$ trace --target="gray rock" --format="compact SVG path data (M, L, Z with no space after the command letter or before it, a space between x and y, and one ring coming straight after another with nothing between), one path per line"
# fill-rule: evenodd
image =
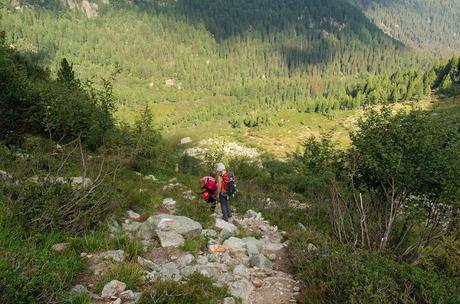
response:
M208 258L206 256L200 255L199 255L196 260L197 264L204 265L208 263Z
M122 224L122 229L128 232L135 232L139 230L142 225L141 223L137 222L133 222L130 220L128 220L128 221Z
M209 239L208 242L208 248L213 245L219 245L220 243L218 240L214 239Z
M121 304L122 302L121 298L117 298L116 300L111 302L110 304Z
M298 227L303 230L306 231L307 229L302 223L298 222Z
M191 275L196 272L197 272L197 267L195 266L184 266L180 271L180 273L183 277L187 277Z
M254 289L254 287L249 280L245 279L243 279L233 282L229 285L229 289L230 293L233 297L239 298L241 299L243 304L247 304L250 303L250 295Z
M152 228L152 226L147 222L143 222L145 223L142 223L137 232L137 236L141 239L145 240L149 240L152 239L154 231Z
M277 257L277 255L273 253L271 253L267 255L267 258L271 261L275 261Z
M209 238L213 238L217 237L217 232L215 230L211 229L203 229L201 233L202 236Z
M66 250L70 244L68 243L57 243L59 244L55 244L51 247L52 249L53 250L57 252L62 252Z
M181 278L180 272L176 263L170 262L171 263L167 263L160 266L160 270L159 273L162 278L176 280L174 281L179 281Z
M233 237L228 238L223 244L223 245L227 247L231 254L232 253L238 253L245 252L246 250L246 243L239 238Z
M204 273L210 274L206 276L213 278L215 280L217 280L224 273L228 272L228 268L225 264L215 263L209 263L205 265L199 265L197 266L197 270L201 273L206 274Z
M149 180L155 182L159 180L153 175L148 175L144 177L144 180Z
M76 293L88 293L88 289L84 286L80 284L76 285L71 289L71 292Z
M185 240L182 235L174 231L163 231L159 230L156 232L161 244L162 248L169 247L178 247L183 244Z
M234 234L229 231L225 229L224 229L220 231L219 235L219 239L222 241L227 239L233 236Z
M134 298L134 292L131 290L126 290L122 292L119 295L121 299L126 300L133 300Z
M250 245L254 245L259 249L257 250L261 251L264 245L265 244L266 244L268 240L266 239L261 239L259 240L253 237L246 237L242 239L246 244L246 246Z
M0 180L5 180L12 179L12 175L5 171L1 170L0 171Z
M140 300L142 296L142 292L134 292L134 300L133 298L134 303L136 303Z
M109 221L108 226L109 230L111 233L115 233L119 232L120 228L120 226L118 222L113 218Z
M308 244L307 245L307 251L310 252L314 252L318 251L318 249L314 244L310 243Z
M156 264L152 261L139 256L138 255L137 262L137 263L143 267L145 269L151 271L155 271L159 269L159 265Z
M117 280L113 280L111 281L105 285L101 293L101 297L104 298L110 298L115 296L119 294L125 290L126 286L126 284Z
M215 226L219 229L224 230L226 230L232 234L234 234L237 232L238 228L233 224L225 221L221 219L218 218L217 217Z
M246 215L247 217L256 219L260 219L262 217L260 216L259 218L260 213L255 212L257 211L251 210L247 210Z
M174 199L170 198L165 198L162 203L163 206L167 208L174 208L176 205L176 201Z
M262 254L258 254L260 255L255 255L250 257L250 265L253 267L255 267L267 269L272 269L273 267L273 263Z
M131 210L128 210L126 213L126 217L129 219L134 220L138 221L141 217L139 214Z
M267 254L271 253L275 253L276 254L283 250L284 249L284 245L281 243L267 243L263 245L263 250L262 248L263 253Z
M183 138L182 138L180 142L182 146L183 145L193 142L191 141L193 140L189 137L185 137Z
M91 179L82 177L83 176L78 176L80 177L71 177L70 180L72 186L77 187L81 187L85 188L89 187L93 183Z
M186 190L188 191L184 191L183 194L183 198L191 201L195 200L197 198L193 195L193 191L191 190Z
M212 263L220 262L220 254L217 254L212 253L208 254L208 260L211 264Z
M247 250L247 252L249 256L258 255L260 253L257 246L254 242L251 242L246 244Z
M165 231L170 230L174 231L182 235L187 238L190 238L201 235L202 228L201 224L187 217L181 216L177 216L165 214L153 216L146 221L155 227L156 229Z
M111 260L115 262L123 262L125 259L125 254L123 250L110 250L112 251L107 251L99 254L99 259L104 260Z
M191 264L193 262L194 258L195 257L191 254L185 254L178 258L177 262L180 266L184 267Z
M236 304L236 302L234 298L232 297L227 297L225 298L224 299L223 304Z
M241 264L239 264L234 268L233 273L235 276L248 279L250 278L250 274L248 268L245 266Z
M135 292L131 291L133 290L126 290L122 292L119 295L120 298L125 301L132 301L137 302L140 298L142 294L143 293Z

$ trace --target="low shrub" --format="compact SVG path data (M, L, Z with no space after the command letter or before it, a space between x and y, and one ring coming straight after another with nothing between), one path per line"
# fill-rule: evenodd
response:
M421 255L419 259L419 264L430 271L436 272L440 275L442 275L454 278L460 278L460 240L456 239L451 236L446 236L437 243L422 250Z
M434 272L425 270L418 266L397 262L393 257L365 251L353 251L344 245L331 245L334 243L325 243L317 250L308 250L308 243L312 240L300 234L291 236L292 265L305 286L302 296L303 303L447 303L458 303L460 299L460 290L453 280L446 280Z
M41 182L23 182L20 184L8 184L0 186L0 191L2 191L9 207L13 212L15 219L25 227L32 233L38 232L63 231L73 234L80 234L90 229L95 227L106 218L110 205L107 199L107 193L102 193L102 191L87 191L83 189L77 190L73 189L71 184L48 181Z

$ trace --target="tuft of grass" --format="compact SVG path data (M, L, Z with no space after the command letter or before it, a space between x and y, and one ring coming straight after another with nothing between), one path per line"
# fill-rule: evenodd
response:
M115 236L116 237L112 240L112 244L113 244L115 248L123 250L126 253L129 260L133 260L135 259L144 252L143 246L140 242L139 240L131 238L126 234L119 234Z
M239 227L238 231L235 236L238 238L253 237L257 239L261 239L262 238L262 234L259 232L254 231L250 231L246 229L239 225L237 225L241 227Z
M95 231L78 238L72 240L71 245L72 249L78 252L92 252L110 250L123 250L127 255L129 260L133 260L139 255L143 253L143 247L141 243L136 239L131 238L130 236L125 233L119 233L115 235L115 237L111 238L109 232L104 230Z
M70 293L64 296L63 299L63 303L66 304L89 304L93 303L93 301L92 297L89 293L85 292L70 292Z
M177 207L177 214L185 216L190 218L202 224L203 228L209 228L214 226L215 220L212 215L210 208L206 203L200 202L178 202Z
M37 303L57 303L62 291L70 289L78 273L83 270L86 264L84 259L80 257L79 253L73 250L67 250L61 253L57 253L51 249L52 244L63 239L63 235L47 234L29 236L30 232L26 232L11 216L12 212L2 201L0 193L0 303L32 304Z
M179 248L181 250L185 252L188 252L195 256L199 255L199 252L205 250L207 245L207 240L204 236L200 236L190 239L186 240Z
M221 302L228 294L228 287L218 287L213 284L211 279L199 273L195 273L190 276L187 279L184 283L180 283L172 281L159 281L154 284L155 288L149 292L145 292L140 300L140 304L188 304L192 303L201 304L208 304Z
M144 276L144 272L141 266L137 264L133 263L118 263L120 264L115 264L110 268L108 272L103 275L98 281L95 286L96 291L101 292L104 286L109 282L113 280L117 280L125 283L128 286L125 288L135 291L141 289L145 282Z

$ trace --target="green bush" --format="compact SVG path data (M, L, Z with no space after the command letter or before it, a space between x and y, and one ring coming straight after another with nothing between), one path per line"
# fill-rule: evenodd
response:
M316 251L309 251L307 244L313 240L300 233L291 237L292 265L305 286L302 296L303 303L452 303L458 303L460 299L460 290L453 280L446 280L434 272L425 270L418 266L397 262L393 257L365 251L352 251L348 247L335 245L331 242L321 242L316 239L316 243L320 248Z
M419 259L419 264L425 268L429 270L437 273L440 275L447 276L453 278L460 278L460 240L456 239L451 236L446 236L437 243L423 249L421 253L421 257Z
M55 231L63 231L74 234L80 234L99 225L106 218L110 205L105 194L100 191L89 191L82 189L73 189L70 184L50 181L41 181L37 182L23 182L20 184L14 184L4 185L0 189L3 193L8 206L13 212L15 220L21 223L31 234Z
M86 144L91 147L97 147L102 145L109 132L114 129L114 122L112 114L114 100L111 83L107 81L103 81L102 89L96 89L94 85L90 83L84 86L76 79L71 66L64 58L62 62L57 81L52 79L49 72L42 67L31 62L19 53L4 45L4 41L0 38L0 114L0 140L4 140L8 143L16 143L21 141L23 135L29 133L47 135L62 140L72 140L78 137Z
M154 289L148 293L144 293L139 304L188 304L192 303L199 304L208 304L220 302L225 296L226 298L228 292L226 287L216 287L210 278L198 273L195 273L188 277L185 283L180 283L172 281L162 281L154 283Z
M133 170L149 174L165 174L167 175L173 173L175 168L175 157L170 145L167 144L159 132L153 126L152 115L147 105L146 107L133 128L129 128L125 130L124 134L120 134L123 147L130 149L128 153L130 156L130 165Z

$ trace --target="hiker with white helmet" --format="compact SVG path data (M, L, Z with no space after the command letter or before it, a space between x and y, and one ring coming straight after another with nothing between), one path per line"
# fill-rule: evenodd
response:
M232 218L229 202L229 198L235 194L236 190L236 180L235 176L232 172L228 172L224 164L220 163L216 165L216 170L219 174L217 184L217 195L218 195L224 220L227 221L231 216Z

